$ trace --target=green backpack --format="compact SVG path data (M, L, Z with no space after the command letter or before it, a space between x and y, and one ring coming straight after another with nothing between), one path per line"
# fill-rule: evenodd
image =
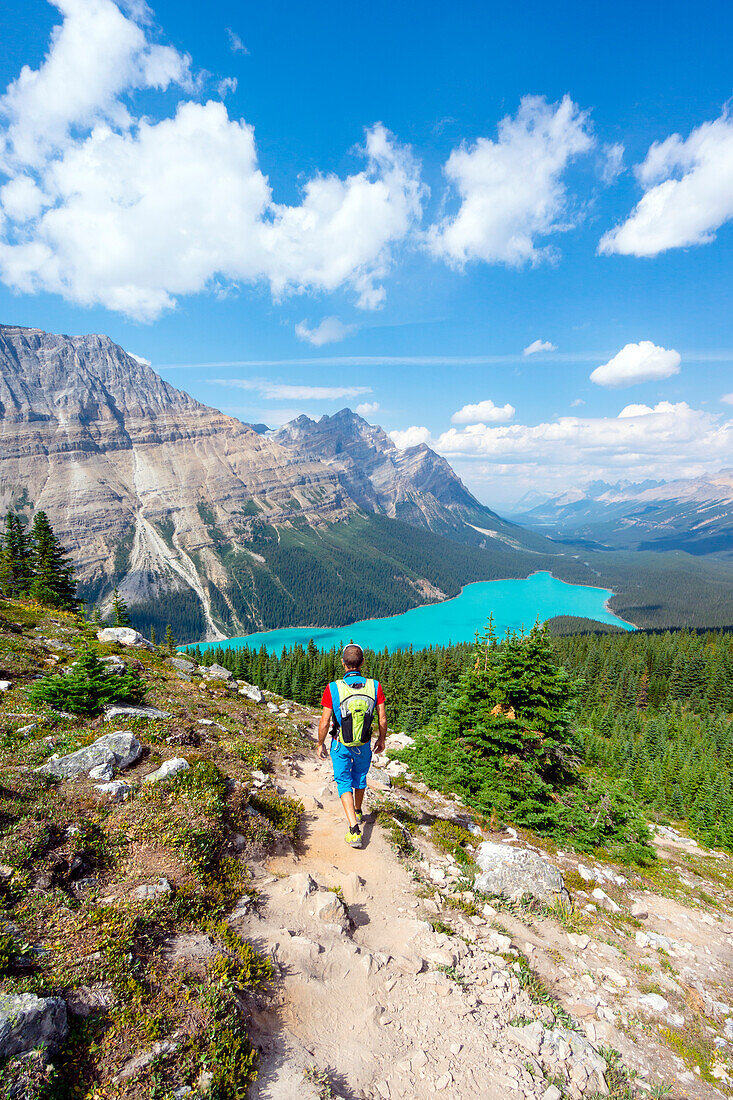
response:
M353 687L342 680L335 681L330 686L333 700L334 691L338 699L341 722L334 734L342 744L348 747L358 747L369 743L371 736L371 728L376 702L378 684L376 680L368 679L363 683Z

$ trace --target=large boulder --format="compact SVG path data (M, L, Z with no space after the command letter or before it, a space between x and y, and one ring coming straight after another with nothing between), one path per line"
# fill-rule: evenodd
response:
M231 679L233 675L231 671L216 663L209 666L203 666L202 671L205 678L219 680L227 681Z
M0 1058L5 1058L43 1046L50 1054L57 1051L68 1032L67 1008L61 997L40 997L30 993L12 995L0 992Z
M477 849L476 860L481 873L476 876L475 889L485 894L501 896L511 899L518 899L525 895L529 895L541 901L552 902L559 898L570 900L561 872L556 866L534 852L497 843L485 841Z
M107 721L111 720L117 717L153 719L166 720L173 716L170 712L164 711L152 706L138 705L112 705L105 708L104 715Z
M170 778L183 771L188 770L190 766L187 760L183 758L173 758L166 761L156 770L145 776L143 782L147 784L160 782Z
M97 632L97 640L104 643L114 643L129 647L143 647L150 650L154 650L157 648L150 642L138 631L130 627L112 627L102 629Z
M265 701L265 698L262 691L259 686L249 684L239 680L238 685L239 694L244 696L257 703L261 703Z
M71 779L81 774L87 774L101 766L108 766L113 770L120 770L129 766L139 758L142 750L141 744L133 734L124 731L104 735L89 745L65 756L54 755L43 765L36 770L40 773L58 778Z
M196 663L186 658L176 656L167 658L167 663L171 665L176 670L185 674L189 674L195 672L197 668Z

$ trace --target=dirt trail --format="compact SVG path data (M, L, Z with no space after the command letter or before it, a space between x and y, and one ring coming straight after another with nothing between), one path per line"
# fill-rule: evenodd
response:
M526 1069L527 1053L512 1041L506 1027L511 1017L533 1010L506 961L491 953L488 945L468 947L461 938L436 934L418 913L422 904L414 895L416 883L389 846L380 828L368 819L364 826L365 847L354 851L344 843L345 824L331 776L330 762L301 761L298 776L279 784L309 806L299 855L278 856L267 865L272 876L257 884L264 904L237 927L278 962L282 1003L279 1010L255 1019L255 1041L262 1051L260 1077L251 1094L254 1100L283 1100L320 1094L303 1080L304 1069L314 1066L326 1074L335 1095L350 1098L433 1097L436 1091L464 1100L543 1096L549 1084ZM322 890L309 894L308 874L321 887L340 890L354 926L349 932L317 912L318 904L338 910L340 902ZM480 993L465 988L444 970L469 957L486 979Z

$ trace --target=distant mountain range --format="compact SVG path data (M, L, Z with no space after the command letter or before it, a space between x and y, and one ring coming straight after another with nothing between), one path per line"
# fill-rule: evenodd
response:
M582 490L571 490L539 500L534 496L527 496L520 502L513 519L552 536L598 548L666 551L681 550L694 555L715 555L733 557L733 468L727 468L714 475L663 482L609 485L602 482L593 483Z
M0 325L0 517L8 507L27 513L42 507L75 560L85 598L104 604L117 584L140 621L162 627L171 620L182 638L209 637L310 621L331 625L395 611L456 591L465 580L504 575L525 575L534 567L528 556L549 543L502 520L470 494L447 462L424 445L399 451L386 433L347 409L316 422L303 415L273 434L262 424L250 426L205 406L173 387L105 336L60 336L29 328ZM447 552L442 535L464 544Z

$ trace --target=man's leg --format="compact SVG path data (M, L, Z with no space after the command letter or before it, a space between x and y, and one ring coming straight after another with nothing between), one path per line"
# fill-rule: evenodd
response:
M353 798L355 809L357 813L361 811L365 794L365 788L360 789L355 789L353 793Z
M355 793L358 794L359 792L348 791L340 795L340 800L344 810L348 823L351 828L355 827L357 823L355 801ZM363 798L363 791L361 793Z

